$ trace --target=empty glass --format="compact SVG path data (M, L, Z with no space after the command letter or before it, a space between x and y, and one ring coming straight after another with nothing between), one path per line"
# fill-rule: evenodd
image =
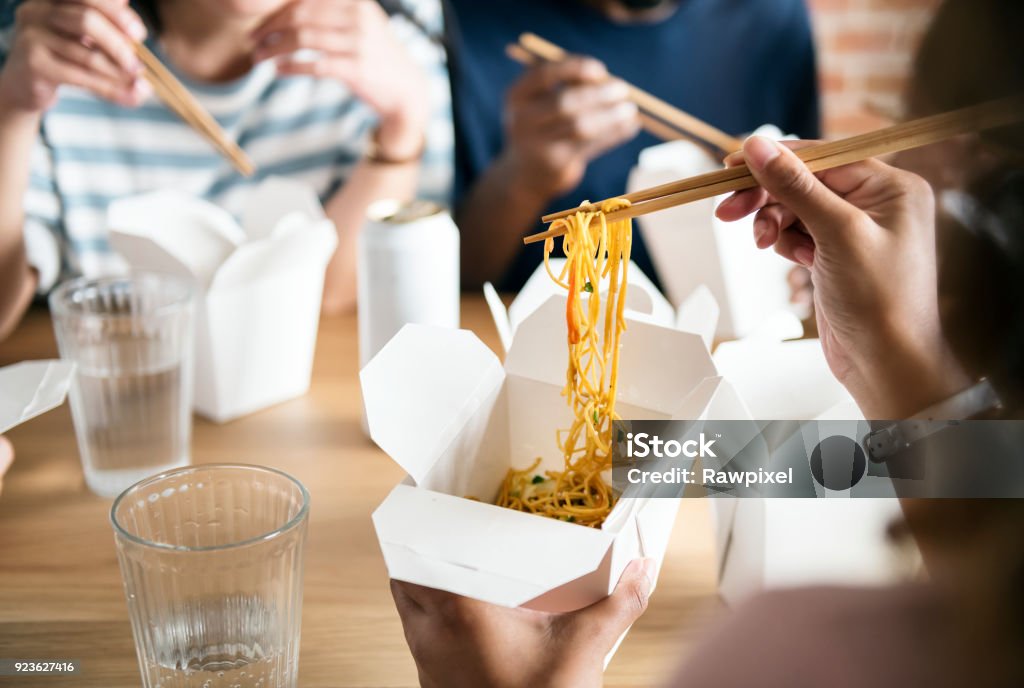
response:
M301 483L278 470L248 465L202 465L171 471L140 482L123 493L114 503L111 515L144 688L295 688L297 684L302 598L303 553L310 497Z
M59 286L51 293L49 301L61 357L77 365L69 397L87 485L97 494L111 498L144 477L189 463L191 431L194 290L187 281L171 275L140 273L125 277L74 280Z

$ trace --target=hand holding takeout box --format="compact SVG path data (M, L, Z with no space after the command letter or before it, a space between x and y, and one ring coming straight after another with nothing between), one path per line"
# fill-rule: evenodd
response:
M565 296L552 296L518 325L504 364L470 332L412 325L401 330L362 371L361 379L371 437L410 474L373 513L374 524L391 577L506 606L522 606L551 611L576 610L608 595L629 561L643 557L662 561L678 506L677 499L620 499L600 530L494 506L490 503L509 467L529 465L539 455L545 460L540 468L561 466L563 458L555 443L555 431L571 421L561 390L565 381ZM625 418L659 418L746 417L742 404L716 370L701 336L631 319L623 336L618 411Z

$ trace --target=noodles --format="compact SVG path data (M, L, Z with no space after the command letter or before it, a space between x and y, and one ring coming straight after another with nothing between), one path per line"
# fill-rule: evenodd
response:
M570 428L556 433L557 445L564 455L564 470L535 474L540 458L524 470L511 469L502 483L496 504L506 507L599 528L617 499L601 474L611 467L612 423L620 417L614 412L621 335L625 328L624 312L631 241L631 220L608 222L604 214L629 205L623 198L604 202L599 213L579 211L559 221L566 230L563 247L567 260L559 276L553 273L549 260L554 240L549 238L545 245L545 266L553 280L567 290L566 320L567 324L568 362L566 385L563 392L575 418ZM607 278L606 300L602 305L601 284Z

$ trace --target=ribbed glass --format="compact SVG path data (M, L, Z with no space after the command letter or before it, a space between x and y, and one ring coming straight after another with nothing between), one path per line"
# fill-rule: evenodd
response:
M114 503L111 515L144 688L296 688L297 681L301 620L303 557L310 497L301 483L284 473L272 469L246 465L204 465L175 470L146 480L126 490Z
M81 279L62 284L50 295L50 306L61 357L77 365L69 397L87 485L98 495L112 497L145 477L189 463L190 455L194 336L193 331L194 290L185 280L169 275L138 273L131 276L93 280Z

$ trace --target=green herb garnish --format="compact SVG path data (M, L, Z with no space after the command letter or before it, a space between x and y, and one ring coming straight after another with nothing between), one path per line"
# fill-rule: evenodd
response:
M539 475L535 475L532 480L532 484L538 484L544 482L545 478L543 476Z
M593 421L596 426L599 422L598 414L596 410L593 413Z
M592 283L588 280L585 284L583 288L583 291L589 293L593 293L594 289Z

